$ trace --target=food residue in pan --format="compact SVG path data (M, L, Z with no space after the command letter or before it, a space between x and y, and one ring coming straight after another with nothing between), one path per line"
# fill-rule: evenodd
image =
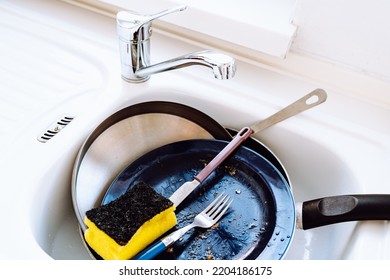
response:
M224 167L227 173L231 176L235 176L237 173L237 168L234 166L229 166L225 165Z

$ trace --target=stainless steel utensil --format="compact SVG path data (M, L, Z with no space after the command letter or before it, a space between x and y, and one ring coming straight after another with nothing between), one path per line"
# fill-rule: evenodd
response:
M173 232L143 251L134 258L136 260L143 260L152 259L160 253L170 246L180 238L187 232L194 227L209 228L218 222L222 217L229 207L233 201L227 194L223 196L222 192L218 197L201 212L195 217L192 223L180 229Z
M171 195L170 200L174 203L176 207L198 186L245 140L251 135L259 132L281 121L291 117L299 113L309 109L322 103L327 100L327 95L325 91L321 89L316 89L293 103L262 121L256 123L250 127L246 127L242 128L228 145L191 181L186 182L181 186Z

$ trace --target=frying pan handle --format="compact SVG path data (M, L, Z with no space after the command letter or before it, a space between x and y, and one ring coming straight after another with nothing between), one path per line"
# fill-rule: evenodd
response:
M327 197L304 202L302 205L302 219L301 223L302 229L309 229L336 223L352 221L371 220L390 220L390 195L382 194L370 194L368 195L350 195Z
M198 182L202 183L220 164L243 142L253 133L252 129L248 127L244 127L239 131L233 139L233 140L229 142L227 146L214 157L205 168L204 168L194 177Z

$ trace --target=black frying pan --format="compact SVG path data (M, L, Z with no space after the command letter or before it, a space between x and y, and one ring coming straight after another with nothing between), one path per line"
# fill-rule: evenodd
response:
M296 226L295 204L291 190L286 180L276 167L261 155L245 147L241 146L201 185L180 205L176 212L179 227L191 222L195 214L202 210L216 194L223 191L234 197L234 201L228 213L214 230L197 229L185 235L172 249L160 255L159 259L201 259L205 258L226 259L281 259L287 251ZM101 203L105 204L118 197L130 188L138 181L144 181L168 198L183 182L190 180L226 145L227 141L211 140L189 140L174 143L153 150L132 163L113 181ZM323 198L304 202L302 217L303 228L307 229L334 223L357 220L390 220L390 195L348 195Z

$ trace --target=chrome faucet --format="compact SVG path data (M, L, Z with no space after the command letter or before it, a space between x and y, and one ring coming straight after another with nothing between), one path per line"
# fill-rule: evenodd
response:
M152 33L151 25L153 20L168 14L178 11L186 10L186 6L180 6L175 8L165 10L159 13L151 15L141 15L126 11L122 11L117 14L117 30L119 41L122 76L123 79L129 82L143 82L149 79L152 74L180 68L193 65L201 65L206 66L212 69L216 79L228 79L233 77L235 73L235 63L233 58L227 55L210 50L197 52L182 56L156 64L150 66L150 37Z

